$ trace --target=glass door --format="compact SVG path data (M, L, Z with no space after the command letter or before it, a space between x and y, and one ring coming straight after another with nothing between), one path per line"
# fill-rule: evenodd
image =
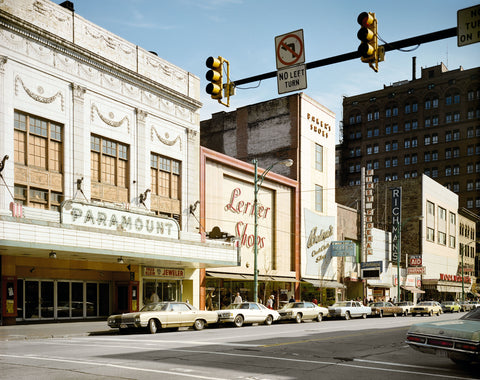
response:
M39 280L25 280L25 319L40 319L39 306L40 297L39 294Z
M41 281L40 285L41 292L40 305L41 314L40 312L40 318L45 319L54 319L54 281Z

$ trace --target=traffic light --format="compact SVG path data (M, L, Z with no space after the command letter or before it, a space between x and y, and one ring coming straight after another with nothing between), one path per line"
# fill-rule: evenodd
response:
M370 67L375 71L378 72L378 62L383 61L384 53L384 48L378 46L378 41L377 20L374 13L370 12L363 12L358 16L357 21L361 26L360 30L358 31L357 36L361 43L358 48L358 51L361 55L362 62L369 63Z
M230 80L229 67L229 61L220 56L217 58L210 56L206 61L206 65L209 69L206 74L206 78L209 82L206 87L206 92L211 95L211 99L217 99L218 102L228 107L230 96L234 94L234 88L233 84ZM227 99L227 103L222 102L224 95ZM225 70L225 84L223 83L224 79L224 68ZM225 93L222 95L222 90Z
M211 56L206 59L206 65L209 69L206 74L206 78L209 82L206 87L206 92L211 95L211 98L214 99L221 100L223 96L222 97L223 83L223 61L224 61L222 57L215 58Z

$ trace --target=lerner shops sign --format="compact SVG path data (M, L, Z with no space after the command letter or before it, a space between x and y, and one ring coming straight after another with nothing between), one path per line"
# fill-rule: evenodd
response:
M179 239L179 227L177 222L173 219L144 214L139 212L122 210L114 207L104 207L82 202L69 200L62 203L61 208L61 223L104 230L132 233L155 237L159 237Z

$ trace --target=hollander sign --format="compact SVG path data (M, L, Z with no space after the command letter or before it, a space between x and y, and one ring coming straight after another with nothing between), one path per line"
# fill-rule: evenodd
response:
M104 207L82 202L68 200L62 203L61 210L62 223L67 224L104 230L133 233L154 237L159 237L179 239L179 224L173 219L160 217L143 214L139 212L121 210L113 207Z

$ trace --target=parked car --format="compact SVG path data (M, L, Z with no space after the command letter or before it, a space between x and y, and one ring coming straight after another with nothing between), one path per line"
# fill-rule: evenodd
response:
M357 301L344 301L333 304L335 305L328 307L329 316L335 318L341 317L347 320L351 318L358 317L366 318L367 316L371 315L371 309L369 306L365 306L361 303Z
M396 305L397 306L401 307L403 311L403 315L405 316L411 313L411 308L416 305L411 301L400 301L402 302L397 302Z
M442 308L440 304L438 302L434 301L424 301L419 303L411 309L412 316L416 316L418 314L422 315L420 316L427 315L431 316L435 313L438 317L442 312Z
M446 356L456 363L460 364L464 364L476 361L480 361L480 308L476 308L463 316L459 320L432 322L416 324L411 326L407 333L406 342L410 347L418 351L426 353Z
M475 305L467 301L462 301L461 303L460 301L461 311L469 311L476 308Z
M458 302L454 301L445 301L441 303L443 313L449 312L453 313L454 312L460 312L461 310L461 306Z
M219 323L233 323L236 327L240 327L245 324L258 323L263 323L270 326L275 321L277 321L280 317L279 313L275 310L269 309L262 304L254 302L244 302L242 303L235 303L231 304L225 309L217 310L218 320Z
M121 330L125 330L129 328L147 328L150 333L154 334L162 328L193 327L197 330L201 330L208 324L212 324L217 322L218 316L215 311L209 311L199 310L188 303L182 302L159 302L145 305L140 311L109 316L107 320L108 327L117 328Z
M295 320L298 324L304 320L315 320L319 322L322 321L323 317L328 316L328 308L320 307L312 302L290 302L285 305L278 311L280 315L280 320Z
M373 316L377 316L381 318L384 316L391 315L395 317L398 315L403 315L403 310L401 307L393 305L391 302L386 302L380 301L382 302L376 302L368 304L371 308L371 315Z

